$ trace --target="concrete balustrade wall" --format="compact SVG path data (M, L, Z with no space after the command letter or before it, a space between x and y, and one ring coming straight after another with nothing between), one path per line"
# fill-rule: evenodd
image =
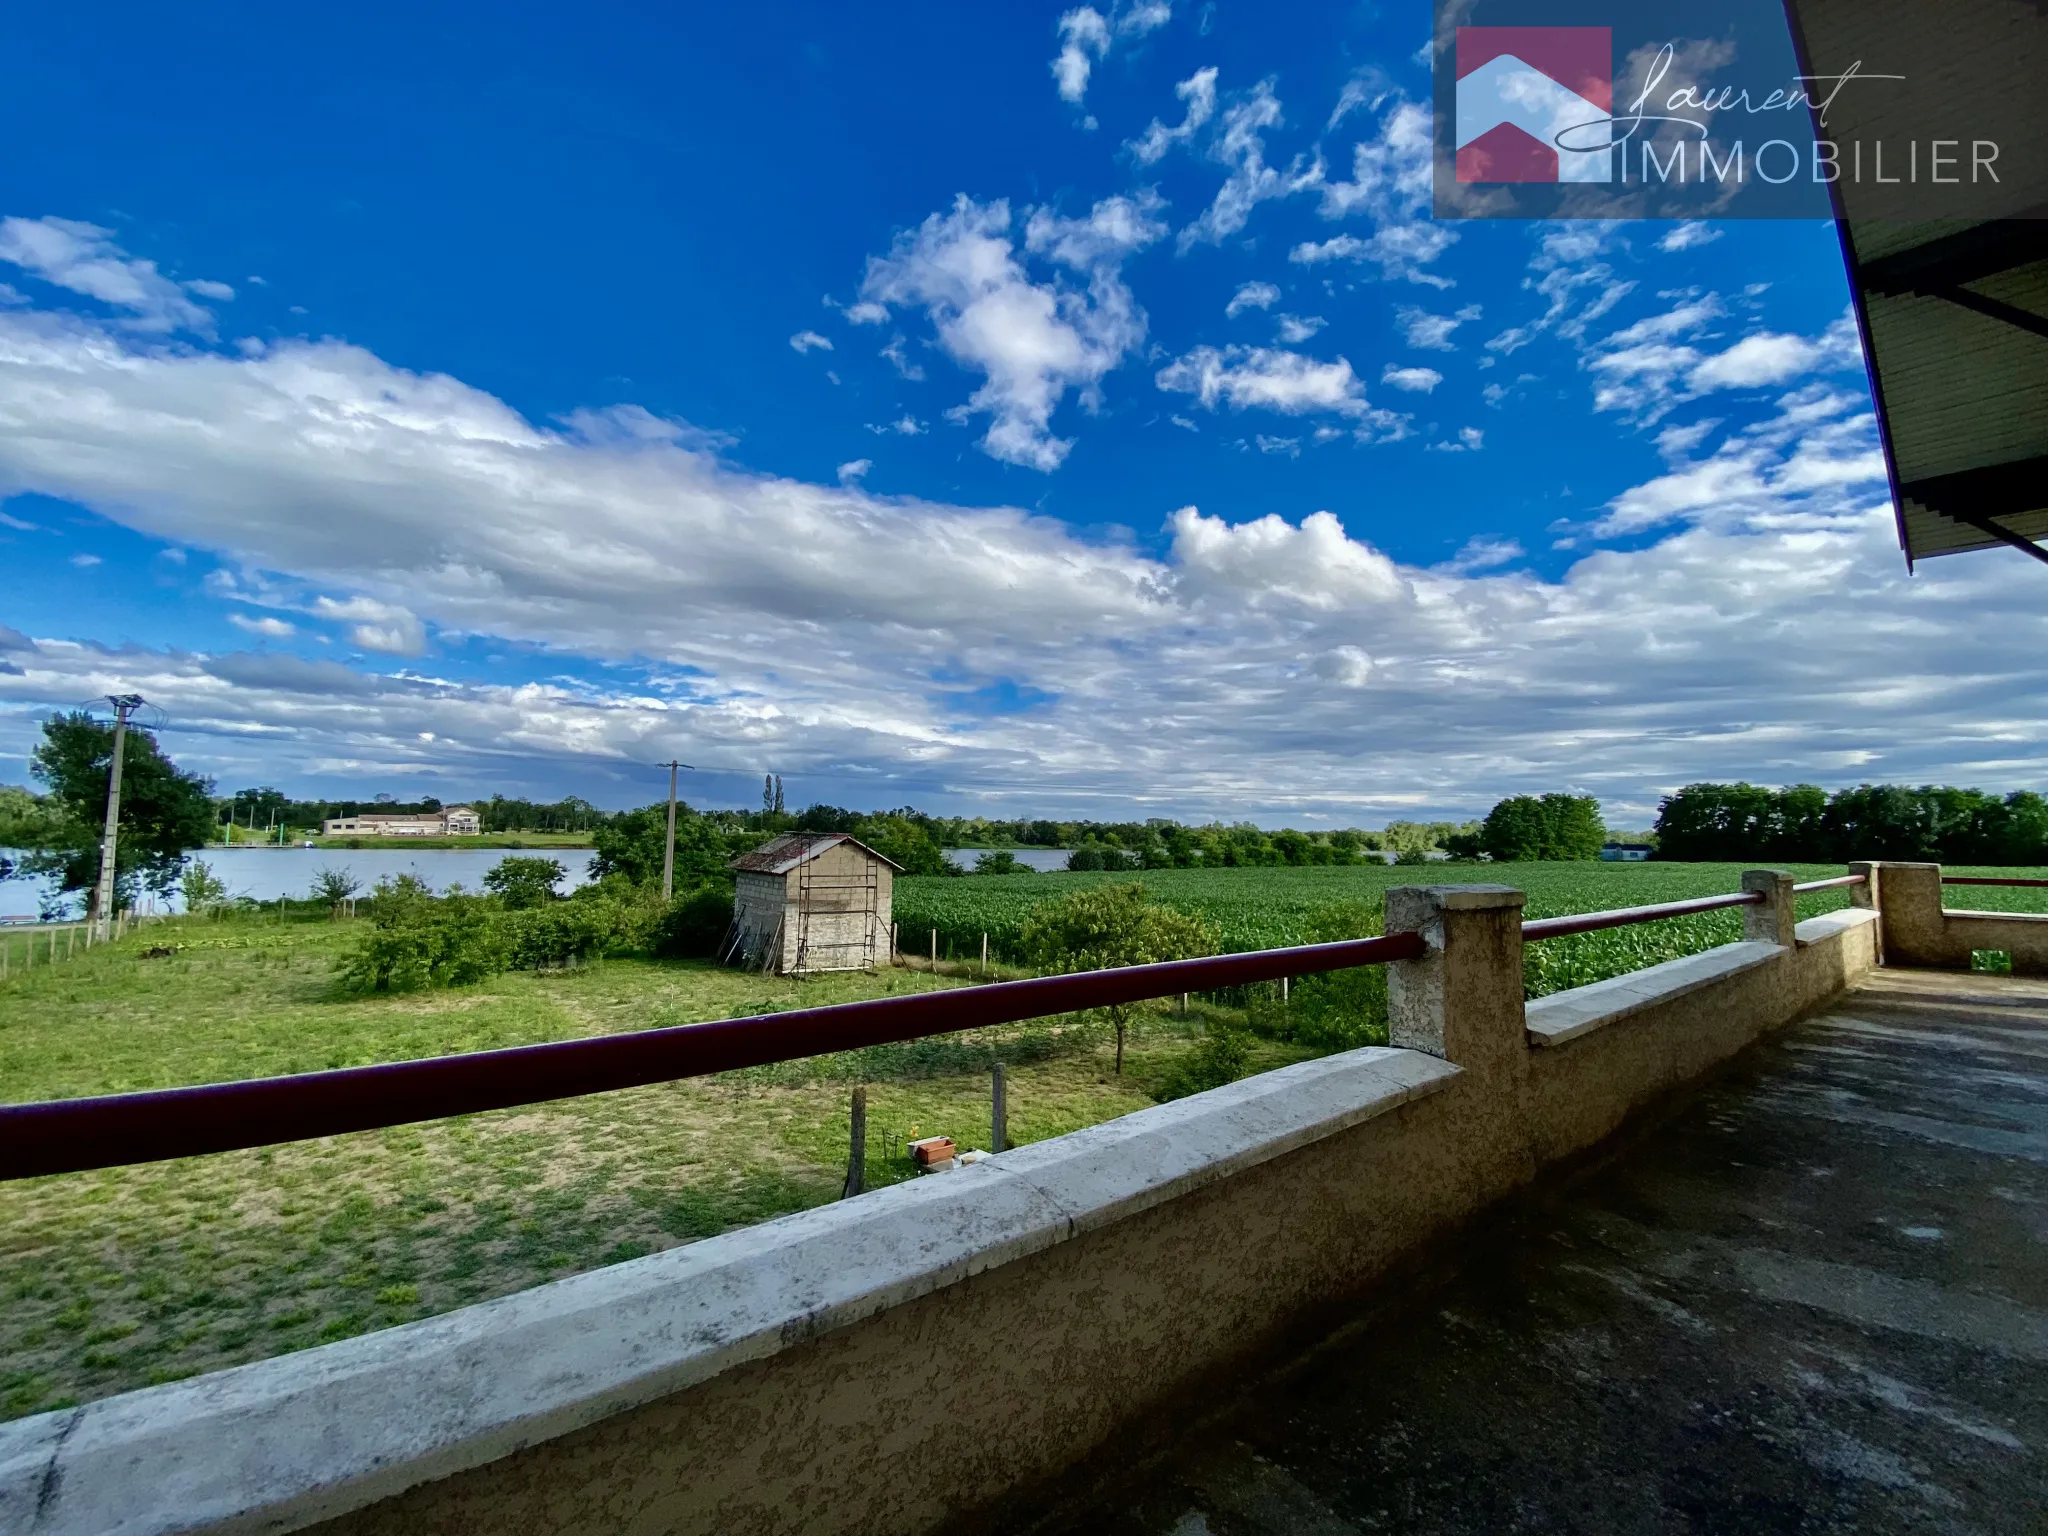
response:
M1392 1044L1305 1063L958 1169L363 1338L0 1427L0 1532L326 1531L334 1534L918 1532L962 1524L1114 1443L1133 1425L1260 1361L1303 1324L1365 1293L1399 1259L1849 984L1877 961L1878 913L1864 908L1793 926L1789 876L1750 876L1769 901L1746 912L1744 942L1524 1006L1520 892L1489 886L1398 888L1387 898L1387 929L1423 932L1429 950L1390 974Z
M2048 915L1945 909L1940 864L1888 862L1868 867L1879 870L1883 888L1883 940L1888 961L1895 965L1947 969L1970 969L1973 950L2001 951L2009 954L2015 975L2048 975ZM1959 897L1971 887L1952 887L1948 889Z

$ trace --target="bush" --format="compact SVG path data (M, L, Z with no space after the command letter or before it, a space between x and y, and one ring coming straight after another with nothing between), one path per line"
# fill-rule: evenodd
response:
M681 893L660 913L652 950L662 958L712 958L732 926L734 908L732 888L719 884L709 884Z
M478 899L456 891L436 900L415 877L402 876L379 882L373 894L371 926L340 964L340 979L347 989L358 992L385 992L470 984L507 968L506 938L492 921L492 911Z
M1008 850L991 850L980 854L975 861L974 873L978 875L1002 875L1035 873L1033 867L1020 861Z
M556 887L566 874L562 864L554 858L513 856L502 859L483 876L483 885L501 900L507 910L516 911L542 907L556 899Z
M1246 1033L1211 1019L1203 1037L1190 1054L1170 1072L1157 1096L1163 1101L1213 1089L1237 1080L1246 1075L1250 1064L1250 1040Z
M627 909L608 899L578 901L557 901L500 914L493 925L500 931L505 966L530 970L564 966L576 960L588 960L616 950L631 926Z
M1289 1005L1278 1017L1274 1033L1300 1044L1333 1052L1388 1043L1388 979L1385 965L1374 965L1298 978L1292 983ZM1382 913L1379 907L1363 902L1341 902L1313 911L1304 926L1303 943L1325 943L1378 936L1382 927Z

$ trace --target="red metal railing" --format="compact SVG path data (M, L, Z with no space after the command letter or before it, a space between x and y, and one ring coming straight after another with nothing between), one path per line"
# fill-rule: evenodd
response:
M1943 876L1941 883L1945 886L1953 885L1964 886L2002 886L2036 888L2048 888L2048 879L2008 877L1959 877Z
M1762 905L1767 898L1763 892L1739 892L1624 909L1531 920L1522 925L1524 942L1530 942L1739 906Z
M1851 887L1867 884L1869 876L1862 874L1851 874L1842 876L1797 883L1793 887L1794 894L1800 894L1827 889Z
M1398 935L1007 982L635 1033L242 1082L0 1107L0 1181L249 1148L555 1100L1098 1007L1421 957L1426 946L1419 934Z

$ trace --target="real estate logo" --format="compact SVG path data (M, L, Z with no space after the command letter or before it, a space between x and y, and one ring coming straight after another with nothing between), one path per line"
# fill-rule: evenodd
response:
M1460 183L1607 183L1613 181L1613 73L1611 28L1602 27L1457 27L1455 38L1456 120L1455 180Z
M2003 0L1954 0L1941 8L1905 7L1882 28L1806 27L1809 12L1855 10L1853 0L1684 0L1660 6L1633 0L1435 0L1432 44L1432 208L1443 219L1951 219L1971 222L2048 216L2048 134L2040 133L2040 77L2048 52L2048 9L2011 6Z

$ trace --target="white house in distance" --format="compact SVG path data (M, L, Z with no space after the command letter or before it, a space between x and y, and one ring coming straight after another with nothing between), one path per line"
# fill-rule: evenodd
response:
M734 924L724 953L748 968L789 975L821 971L867 969L888 961L894 877L902 868L849 835L837 833L785 833L730 862L736 877Z
M322 824L322 836L428 837L481 835L480 815L468 806L451 806L437 813L415 815L371 814L325 819Z
M1600 858L1605 861L1618 862L1636 862L1647 861L1654 850L1652 846L1647 844L1632 844L1611 842L1604 844L1600 851Z

